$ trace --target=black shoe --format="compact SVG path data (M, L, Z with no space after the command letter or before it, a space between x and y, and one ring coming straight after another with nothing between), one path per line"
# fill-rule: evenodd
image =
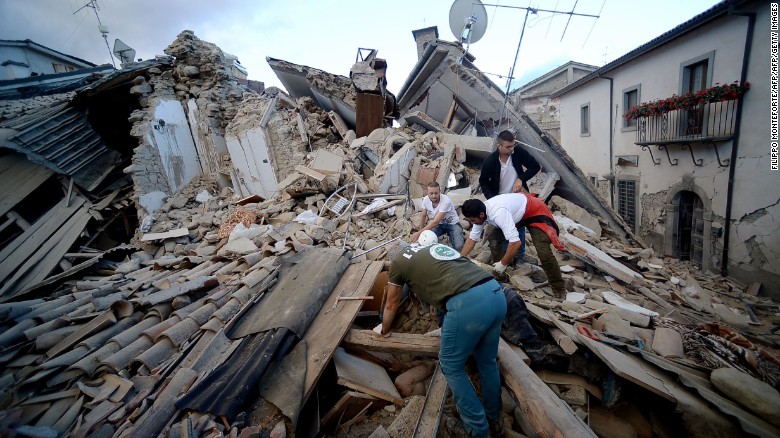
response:
M492 420L488 419L489 429L491 438L504 438L505 434L504 427L500 420Z
M453 417L448 417L444 419L444 429L448 438L469 438L469 434L467 433L461 420Z

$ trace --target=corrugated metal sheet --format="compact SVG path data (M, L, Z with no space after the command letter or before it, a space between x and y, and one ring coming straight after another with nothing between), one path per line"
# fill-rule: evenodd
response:
M62 104L15 119L0 123L0 128L9 129L0 136L0 147L10 148L26 154L30 159L59 173L71 176L76 184L88 191L94 190L108 174L119 160L120 156L118 152L108 149L101 138L92 128L84 114L66 104Z

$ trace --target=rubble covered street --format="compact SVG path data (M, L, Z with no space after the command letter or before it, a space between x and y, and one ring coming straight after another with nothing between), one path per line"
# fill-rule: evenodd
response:
M415 232L424 189L436 180L458 206L478 193L481 162L493 149L493 132L511 128L543 167L528 185L554 212L566 251L556 252L569 293L565 300L554 299L543 270L532 263L509 269L503 284L526 303L512 310L517 318L527 318L546 346L533 352L518 343L507 321L499 350L506 436L699 437L780 436L779 305L758 288L655 252L644 244L602 198L563 149L525 114L504 105L502 92L478 70L459 43L432 40L397 97L399 127L385 122L388 94L380 81L389 62L374 51L351 67L351 78L269 57L268 61L288 91L233 77L221 49L184 30L161 56L67 86L27 91L28 95L0 100L0 180L17 189L2 194L0 236L0 432L3 436L334 437L448 437L442 424L457 413L437 361L439 345L436 311L411 295L403 302L390 337L376 337L392 249ZM443 106L422 104L444 90L460 90ZM477 263L490 263L486 241L471 254ZM529 239L529 261L537 255Z

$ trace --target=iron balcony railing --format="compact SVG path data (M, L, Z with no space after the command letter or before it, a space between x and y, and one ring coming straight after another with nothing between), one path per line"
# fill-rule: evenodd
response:
M663 114L637 118L637 132L635 144L644 146L677 143L684 143L726 141L732 139L736 120L736 111L738 100L731 100L700 104L696 107L688 110L680 109L670 111Z

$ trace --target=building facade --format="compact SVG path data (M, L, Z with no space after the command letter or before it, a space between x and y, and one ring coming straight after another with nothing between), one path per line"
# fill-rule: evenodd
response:
M29 40L0 40L0 77L0 81L5 80L21 79L33 76L46 75L58 73L63 73L96 66L92 63L57 51L36 43Z
M613 206L644 240L660 254L690 260L705 269L728 275L747 283L762 282L762 292L777 292L780 276L780 191L780 172L770 169L769 56L764 54L770 46L770 4L756 1L724 1L558 92L561 104L561 138L564 149L597 186L605 187ZM625 118L627 111L645 101L643 117ZM685 96L717 96L711 100L681 104ZM748 82L750 89L743 94L731 93L726 85L733 83L735 89L743 90Z
M562 65L514 90L509 95L515 110L523 110L541 128L560 143L560 124L559 97L551 98L552 94L558 91L595 71L599 67L572 61Z

